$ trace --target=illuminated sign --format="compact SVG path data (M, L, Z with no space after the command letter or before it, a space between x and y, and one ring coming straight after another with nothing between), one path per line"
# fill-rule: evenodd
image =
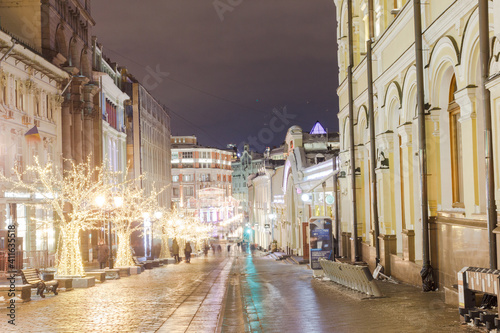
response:
M310 257L311 269L315 270L322 269L319 260L321 258L328 259L331 254L333 249L332 242L332 220L329 218L322 218L311 218L309 222L310 236Z

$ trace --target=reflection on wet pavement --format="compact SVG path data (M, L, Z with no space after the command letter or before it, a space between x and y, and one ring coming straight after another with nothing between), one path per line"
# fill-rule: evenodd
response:
M231 325L230 318L235 317L226 309L222 332L385 332L479 332L478 329L460 325L458 311L455 307L445 305L442 293L424 293L412 286L381 283L381 289L387 297L383 298L362 300L358 297L352 297L352 293L342 287L334 286L329 282L313 279L310 271L303 266L287 264L275 261L258 253L253 256L242 256L237 259L233 268L238 267L240 274L232 274L232 279L238 280L238 291L242 298L241 302L243 317L237 326Z

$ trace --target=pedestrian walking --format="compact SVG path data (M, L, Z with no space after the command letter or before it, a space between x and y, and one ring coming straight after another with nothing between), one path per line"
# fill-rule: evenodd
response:
M98 261L100 265L100 269L102 269L106 267L106 263L108 259L109 255L109 249L108 245L105 244L104 241L100 241L99 245L98 246Z
M222 250L221 245L217 245L217 249L218 253L221 253Z
M192 250L190 243L191 242L187 242L184 251L185 255L185 259L186 263L190 263L191 254Z
M180 262L179 255L179 246L177 242L176 238L174 238L172 248L172 254L174 258L176 264Z
M214 244L211 244L211 248L212 248L213 255L215 255L215 253L216 249Z
M207 256L208 254L208 252L210 248L208 244L205 244L204 249L204 255Z
M231 246L229 243L227 246L228 257L230 253Z

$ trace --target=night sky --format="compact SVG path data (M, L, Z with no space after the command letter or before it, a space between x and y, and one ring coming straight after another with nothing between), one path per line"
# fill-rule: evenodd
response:
M253 136L254 148L259 150L266 146L280 145L288 128L296 124L309 131L317 119L329 130L338 131L337 109L338 67L337 63L335 9L333 0L187 0L107 0L92 2L92 14L97 23L93 33L104 46L104 54L119 65L127 67L148 89L153 95L171 110L173 135L196 135L200 144L223 147L230 143L241 144ZM286 117L281 111L286 106ZM219 13L214 4L219 4ZM238 4L231 7L228 3Z

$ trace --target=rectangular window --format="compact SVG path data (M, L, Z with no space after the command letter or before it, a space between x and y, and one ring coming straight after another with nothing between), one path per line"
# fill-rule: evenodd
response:
M453 207L464 208L463 178L463 167L462 144L461 139L462 139L460 119L460 108L455 102L451 102L449 108L450 117L451 155L452 170Z
M194 191L193 187L185 187L183 188L184 192L184 196L186 197L189 197L194 195Z

